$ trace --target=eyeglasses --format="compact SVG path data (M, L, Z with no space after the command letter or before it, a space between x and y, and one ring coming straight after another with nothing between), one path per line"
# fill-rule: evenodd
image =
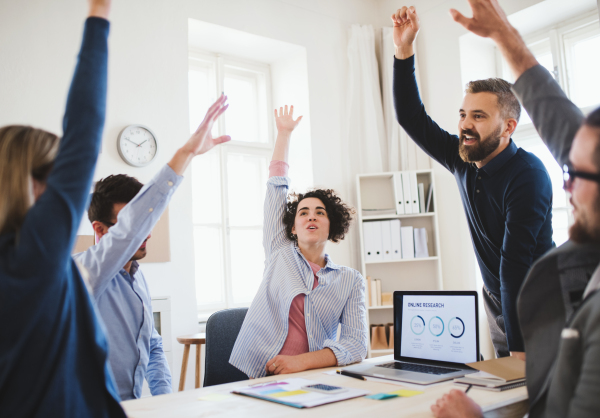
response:
M576 171L567 165L563 165L563 177L564 183L563 188L566 190L570 190L572 187L574 179L578 177L584 179L594 181L600 184L600 174L596 173L591 173L580 171Z
M105 224L106 226L111 227L115 225L115 223L104 221L99 221Z

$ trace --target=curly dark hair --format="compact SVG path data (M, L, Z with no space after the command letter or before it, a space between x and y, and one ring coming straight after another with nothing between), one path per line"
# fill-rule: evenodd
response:
M323 202L330 224L329 234L328 239L335 243L343 239L349 228L353 219L352 215L356 213L354 209L343 202L340 197L336 195L334 190L330 189L316 189L303 193L292 193L288 195L287 209L283 217L287 237L291 240L297 242L297 236L292 234L292 229L295 223L295 218L299 202L307 198L316 198Z
M111 175L98 181L95 185L88 211L88 217L90 222L99 221L107 223L111 221L114 217L114 203L128 203L136 196L143 186L137 179L123 174Z

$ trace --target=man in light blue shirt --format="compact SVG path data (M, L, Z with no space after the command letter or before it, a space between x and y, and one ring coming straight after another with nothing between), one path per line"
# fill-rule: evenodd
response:
M75 260L87 270L89 282L99 311L104 322L109 343L109 359L122 401L141 397L143 381L146 377L153 396L172 392L171 375L163 349L162 338L154 328L150 291L137 261L146 256L146 241L150 236L149 232L156 223L182 179L167 165L144 187L135 178L124 175L110 176L97 182L88 212L98 243L86 251L75 256Z
M184 146L177 151L171 161L161 169L149 183L144 186L135 179L125 175L110 176L97 182L88 213L98 243L86 251L75 255L75 260L87 279L106 329L109 345L109 360L122 400L140 398L144 379L148 380L151 395L158 395L172 392L171 375L163 349L162 339L154 327L149 288L136 260L146 256L146 241L150 238L152 229L167 206L174 192L182 181L182 175L194 156L207 152L216 145L231 140L228 136L213 138L211 134L212 127L217 118L227 109L226 96L221 96L208 111L201 125Z

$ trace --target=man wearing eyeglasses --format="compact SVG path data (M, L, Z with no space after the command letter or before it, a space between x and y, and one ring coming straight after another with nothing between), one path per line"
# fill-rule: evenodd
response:
M529 400L529 417L597 417L600 410L600 291L600 147L600 107L584 118L581 112L566 96L551 74L539 64L495 0L469 0L474 18L466 18L455 10L451 10L452 17L467 29L480 36L491 38L497 45L517 79L512 89L529 114L539 134L565 172L564 189L569 192L575 221L569 232L570 241L548 253L534 264L526 278L518 298L518 315L527 354L526 371ZM482 417L481 408L462 391L454 390L438 400L431 408L436 417Z

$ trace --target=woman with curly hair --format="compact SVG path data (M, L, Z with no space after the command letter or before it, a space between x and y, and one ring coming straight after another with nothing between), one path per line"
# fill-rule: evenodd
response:
M357 270L334 264L325 252L327 241L337 242L343 239L349 228L354 210L348 206L331 190L316 189L303 194L288 194L288 156L291 134L303 117L293 120L293 105L290 109L286 106L274 111L278 133L271 165L264 210L263 244L266 258L263 280L247 314L231 354L230 363L251 378L258 378L270 374L284 374L337 365L341 366L360 361L366 357L368 337L366 318L364 279ZM341 324L340 339L336 339L338 328Z

